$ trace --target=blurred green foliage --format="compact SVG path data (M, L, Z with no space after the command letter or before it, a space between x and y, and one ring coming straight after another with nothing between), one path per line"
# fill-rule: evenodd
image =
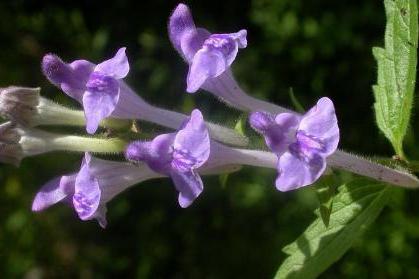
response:
M151 181L136 186L109 203L109 227L103 231L95 222L81 222L72 210L64 205L56 206L40 214L33 214L30 209L32 199L40 185L55 176L78 169L80 156L76 154L48 154L24 160L20 169L0 165L0 278L114 278L271 278L285 257L280 249L295 239L314 218L313 211L318 205L315 191L310 188L288 193L278 193L273 185L274 171L246 168L229 176L225 187L218 177L205 177L206 192L188 210L180 209L176 203L176 193L168 178ZM241 52L233 67L237 78L251 94L291 107L289 88L293 88L294 94L304 107L310 107L322 95L334 99L341 129L341 148L369 155L392 156L391 148L375 126L372 108L373 100L371 86L376 80L376 66L370 47L383 44L385 18L382 0L346 1L258 0L246 1L232 0L228 1L189 1L197 23L214 31L232 32L245 27L249 32L249 47ZM177 2L160 0L150 1L34 1L0 1L0 86L12 85L41 86L43 94L59 102L77 106L46 81L39 69L40 60L46 52L55 52L68 61L81 57L97 62L111 56L118 47L127 46L131 69L127 81L146 99L161 106L188 112L195 106L199 107L210 120L226 123L233 127L242 114L223 106L209 94L184 95L186 66L170 45L166 32L167 17ZM387 208L377 221L344 257L320 277L329 278L419 278L419 238L419 193L397 190L391 208ZM413 144L414 134L418 127L417 113L413 120L406 143L406 152L413 159L419 160L419 149Z

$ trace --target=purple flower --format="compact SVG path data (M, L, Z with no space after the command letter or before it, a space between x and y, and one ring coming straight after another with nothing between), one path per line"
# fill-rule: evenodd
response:
M176 49L190 65L187 80L187 92L192 93L196 92L201 86L205 86L206 81L216 78L228 70L235 59L239 48L245 48L247 44L246 36L248 31L242 30L236 33L222 34L212 34L204 28L196 28L191 14L189 8L183 4L179 4L171 15L168 26L170 40Z
M37 194L33 202L32 207L32 211L41 211L56 203L63 201L73 206L81 220L87 220L96 219L101 227L105 227L107 223L106 218L106 203L115 196L129 187L145 180L162 176L143 166L133 166L127 163L115 162L102 160L92 157L86 153L81 165L79 172L61 176L54 179L45 184Z
M189 119L183 124L178 132L159 135L151 141L144 142L138 141L129 144L125 153L125 157L131 161L144 161L153 170L157 172L171 177L179 194L178 200L181 207L188 207L199 195L203 190L203 184L200 176L195 170L199 168L208 160L210 153L210 141L209 134L200 110L193 110Z
M109 116L113 113L120 98L121 84L119 80L124 78L129 73L129 65L128 60L125 54L125 48L120 48L114 57L97 65L85 60L77 60L67 64L62 61L58 56L51 54L45 55L42 62L42 70L46 77L54 84L62 89L66 94L75 99L83 105L86 119L86 128L88 132L92 134L96 131L101 120Z
M282 113L275 116L265 112L255 112L251 114L249 120L251 125L255 130L264 135L267 146L279 157L277 168L279 174L276 181L276 187L281 191L287 191L299 188L314 183L322 174L326 168L326 158L335 152L337 148L339 140L339 130L333 102L328 98L324 97L319 100L315 106L302 116L289 113Z

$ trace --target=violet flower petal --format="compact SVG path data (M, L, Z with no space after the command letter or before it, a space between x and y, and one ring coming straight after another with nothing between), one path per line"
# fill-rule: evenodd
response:
M241 48L246 48L247 46L247 30L243 29L238 32L229 34L238 44L238 47Z
M300 158L291 153L287 151L279 158L277 169L279 174L276 180L276 186L278 190L283 191L288 191L312 184L322 175L326 168L326 163L325 159L316 153L312 154L311 158Z
M160 134L151 141L136 141L132 142L126 147L125 154L125 158L129 161L140 162L145 161L153 170L160 172L165 171L170 167L170 163L172 159L173 146L173 142L175 137L175 133Z
M195 108L192 112L189 120L184 127L176 134L173 145L173 160L171 164L173 168L179 171L184 172L200 167L207 161L210 154L210 137L201 112Z
M301 118L301 117L293 113L280 113L282 114L278 114L275 118L275 123L286 133L292 132L295 133L300 122Z
M183 36L181 40L180 51L179 51L184 58L189 64L193 62L192 61L195 55L202 47L204 43L211 35L211 33L207 30L203 28L197 28L188 31L183 34Z
M151 142L147 141L135 141L130 143L129 143L125 150L124 155L125 158L129 161L138 162L142 161L146 161L150 156L150 148Z
M139 162L146 162L149 167L154 171L168 175L171 169L170 165L172 160L173 146L174 139L175 137L175 133L170 133L166 134L163 134L156 137L151 141L146 142L142 141L138 141L132 142L128 145L125 151L125 158L130 161Z
M42 63L42 71L49 81L55 85L60 88L68 95L76 100L81 101L83 93L86 89L86 83L95 66L94 64L88 61L84 60L77 60L69 64L65 63L57 56L53 54L48 54L43 57Z
M172 160L173 142L175 137L175 133L171 133L167 134L163 134L158 136L153 139L150 145L149 151L149 156L146 160L148 165L152 170L166 174L168 174L170 170L170 164Z
M203 189L203 183L200 176L196 173L192 171L186 172L177 172L175 171L171 173L171 177L174 183L176 188L179 192L178 200L179 204L183 209L191 205L194 200L202 193Z
M182 39L186 33L196 29L191 13L187 5L180 3L182 4L178 4L178 5L170 16L168 25L169 37L172 43L179 53L182 53L181 44Z
M289 144L295 140L295 135L299 122L299 118L297 115L289 113L284 113L280 114L275 117L271 114L266 112L255 112L250 115L249 120L250 124L253 128L264 136L266 144L277 156L281 156L288 148Z
M326 156L332 154L337 148L339 141L339 130L337 120L333 103L329 98L323 97L317 102L316 106L312 108L303 116L298 129L304 132L305 135L310 137L316 139L322 143L323 147L321 152Z
M228 67L232 64L236 57L238 52L238 45L239 45L237 41L239 37L236 32L231 34L213 34L204 42L203 49L207 49L210 51L217 51L221 53L226 63L226 67Z
M86 60L76 60L72 62L69 65L72 70L72 79L73 79L78 82L73 84L72 85L65 82L64 81L61 85L61 89L66 93L66 89L68 91L76 91L77 89L77 93L81 92L81 90L83 90L83 94L86 89L86 84L88 81L89 77L93 71L95 65L92 63ZM74 98L80 102L81 102L81 95L78 95L78 98Z
M74 186L76 178L76 174L69 175L65 175L60 177L55 178L48 182L43 186L41 188L36 195L33 201L32 206L32 211L38 212L43 210L61 201L67 197L72 195L74 192Z
M93 176L90 172L89 167L89 163L91 156L87 153L85 153L85 157L83 161L79 172L76 177L74 193L73 199L73 203L74 207L80 218L80 219L85 220L91 219L97 210L100 202L101 192L97 178Z
M278 155L282 154L291 143L295 141L297 128L299 124L301 119L298 115L291 113L281 113L275 117L275 126L277 127L274 132L273 130L268 133L270 136L270 145L273 151ZM282 136L278 134L281 132Z
M259 111L257 112L252 112L249 117L249 123L253 129L260 133L264 134L265 133L275 124L275 117L271 113Z
M187 87L186 91L189 93L193 93L197 91L204 83L208 78L216 77L222 73L226 70L227 64L225 58L221 52L216 50L212 51L205 49L200 49L195 55L190 66L187 78Z
M120 93L119 85L117 80L109 76L104 76L99 73L95 72L91 76L91 77L87 85L87 90L84 94L82 100L86 118L86 129L88 133L93 134L97 129L101 120L111 115L115 108L118 102L119 98L119 91Z
M126 49L125 47L121 47L117 52L114 57L103 62L97 65L94 70L95 72L99 72L104 75L110 76L116 79L121 79L127 76L128 72L129 72L130 68L128 61L128 59L125 53Z

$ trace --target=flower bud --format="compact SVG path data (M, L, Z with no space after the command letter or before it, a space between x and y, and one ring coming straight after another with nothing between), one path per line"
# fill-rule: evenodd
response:
M17 144L9 144L0 142L0 161L1 163L10 164L17 166L19 165L21 160L23 157L22 151L19 145Z
M7 122L0 125L0 163L12 164L18 166L20 162L23 157L23 152L21 147L19 144L20 136L14 128L15 125L10 122Z
M19 123L23 125L32 126L32 122L33 116L37 113L36 108L39 103L40 95L40 88L34 88L14 86L3 88L0 91L0 115L13 121Z

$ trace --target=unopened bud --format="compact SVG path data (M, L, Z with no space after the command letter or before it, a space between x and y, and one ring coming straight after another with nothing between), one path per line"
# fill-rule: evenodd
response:
M33 116L38 112L36 112L40 97L40 88L31 88L25 87L11 86L9 87L0 89L0 115L13 121L19 123L23 125L31 126L32 124Z
M0 125L0 142L7 143L16 143L19 141L20 137L19 133L14 128L17 126L11 122L7 122Z
M12 164L13 165L18 166L23 157L22 151L19 145L17 144L11 144L1 143L0 141L0 163Z
M19 144L20 136L14 128L14 126L11 122L7 122L0 125L0 162L8 164L19 165L22 158L24 157L22 149Z

